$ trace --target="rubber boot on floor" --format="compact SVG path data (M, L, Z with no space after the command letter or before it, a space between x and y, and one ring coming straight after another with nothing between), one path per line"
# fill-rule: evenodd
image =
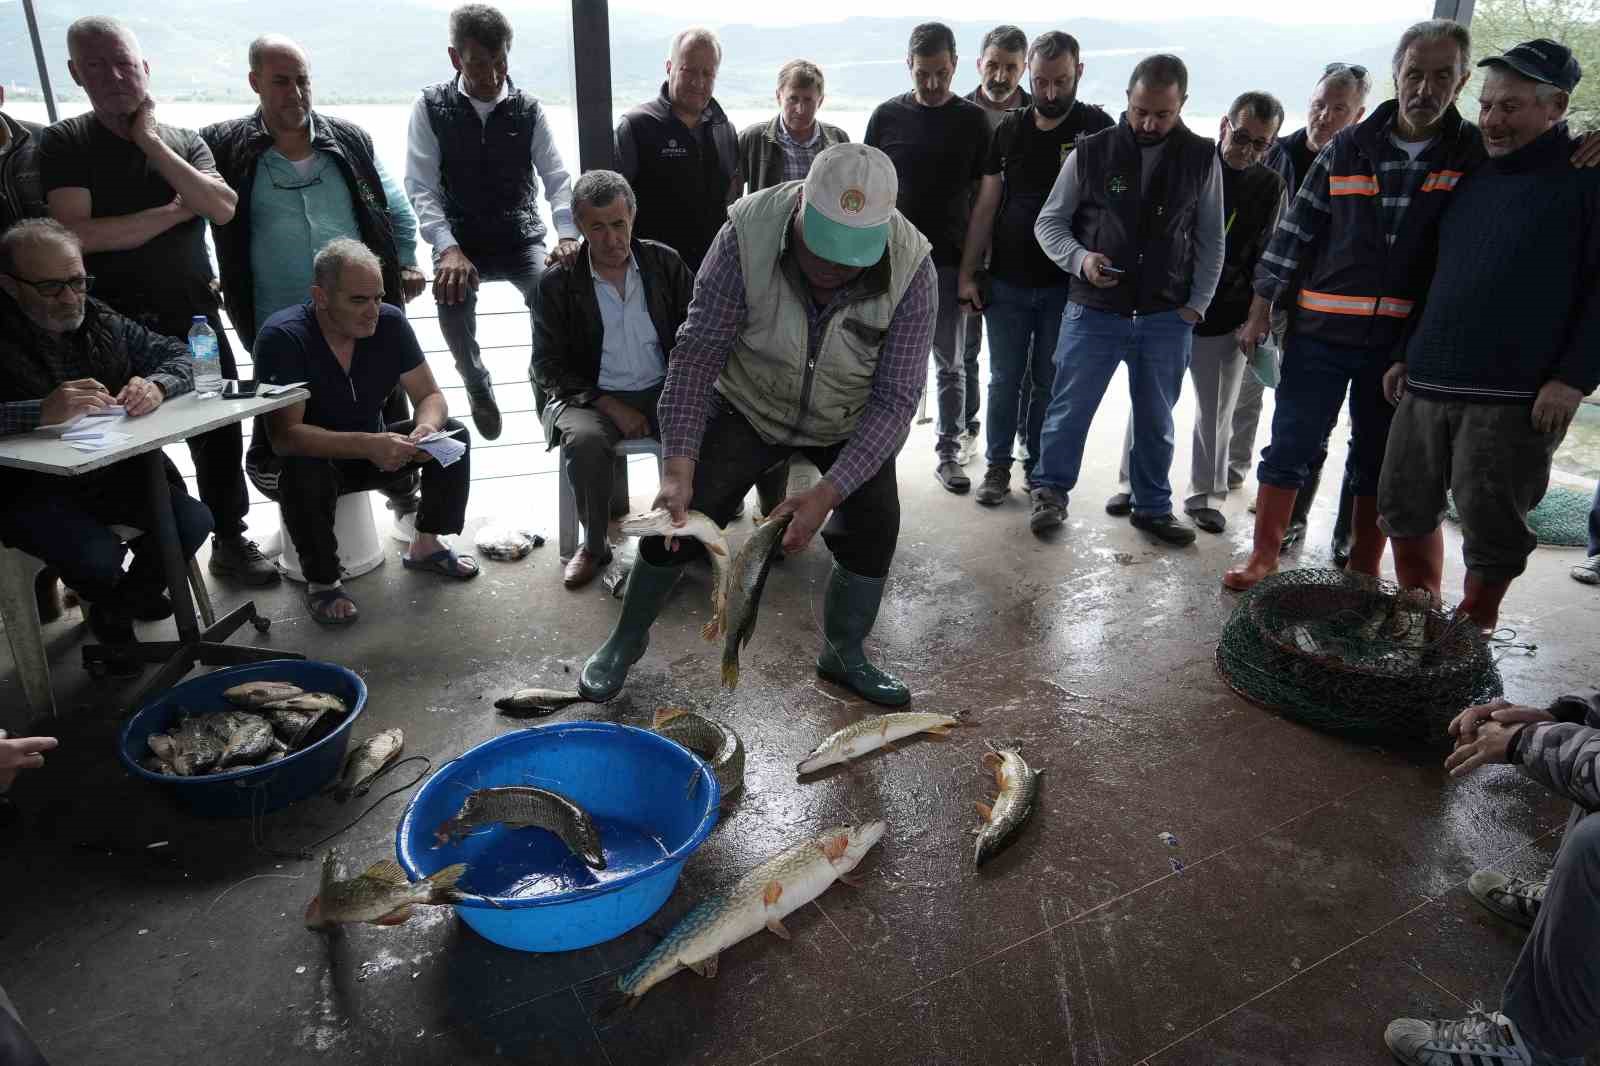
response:
M1382 557L1388 538L1379 527L1377 499L1375 495L1353 496L1352 519L1352 543L1348 562L1345 568L1349 573L1364 574L1375 577L1379 576Z
M1465 577L1463 598L1457 609L1457 614L1467 614L1487 638L1498 626L1498 615L1501 604L1512 581L1488 581L1470 569Z
M1247 590L1277 570L1284 534L1290 521L1298 490L1263 484L1258 488L1254 545L1250 559L1242 566L1234 567L1225 573L1223 580L1224 586L1237 591Z
M1352 548L1353 503L1354 497L1348 477L1342 479L1340 501L1331 541L1331 554L1334 567L1343 569L1348 562Z
M1437 602L1441 598L1444 545L1442 529L1438 529L1422 537L1392 538L1390 542L1394 560L1397 583L1403 588L1425 588Z
M826 644L817 662L817 671L823 678L855 692L869 701L886 706L902 706L910 701L909 689L900 680L875 666L866 657L863 645L877 618L885 581L855 574L834 563L826 593L823 626Z
M1286 549L1304 538L1308 524L1309 512L1314 502L1320 483L1321 467L1319 466L1310 472L1306 482L1297 495L1289 523L1282 541L1282 547Z
M649 632L665 600L681 575L681 566L654 566L640 554L629 573L621 614L610 637L584 664L579 678L579 693L590 702L605 702L615 697L625 683L629 670L643 655L649 644Z

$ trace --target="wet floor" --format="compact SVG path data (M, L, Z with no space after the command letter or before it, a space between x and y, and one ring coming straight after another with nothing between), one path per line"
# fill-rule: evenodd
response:
M1382 1028L1396 1014L1462 1015L1474 1000L1493 1005L1523 936L1478 908L1463 885L1483 865L1525 875L1545 868L1558 843L1564 807L1504 767L1451 782L1434 757L1338 742L1242 702L1214 674L1212 654L1233 602L1217 578L1249 541L1248 488L1228 502L1229 530L1183 551L1158 546L1100 509L1123 413L1113 406L1095 424L1099 465L1076 494L1067 528L1046 542L1029 535L1019 494L992 511L948 494L933 480L929 427L919 427L899 460L904 529L871 653L911 684L916 710L969 715L948 740L918 739L797 781L792 767L821 737L870 710L812 673L828 558L820 545L776 567L736 693L719 689L718 649L701 641L709 570L692 570L673 596L624 694L606 707L572 707L549 720L593 717L645 726L659 706L687 706L733 725L748 746L746 782L664 906L644 927L598 947L551 956L494 947L440 908L395 929L356 928L332 939L301 927L319 863L295 854L331 833L349 865L390 857L409 789L345 829L385 788L343 807L317 797L260 820L197 820L121 770L111 752L125 690L89 680L77 666L78 615L50 628L61 751L14 790L24 821L1 845L0 980L54 1064L329 1062L609 1064L990 1063L1385 1063ZM495 714L492 700L526 684L562 688L610 628L619 606L600 586L565 592L555 554L553 456L527 445L516 476L475 485L471 524L509 517L549 532L552 543L520 563L489 563L473 585L447 584L388 565L350 584L365 617L350 631L323 631L306 619L291 585L255 596L275 624L261 641L343 664L363 675L372 693L363 728L403 727L407 751L439 762L520 725ZM763 932L723 953L715 980L684 972L655 987L632 1012L600 1018L606 990L699 900L805 834L880 817L890 830L862 867L863 888L836 885L788 918L789 942ZM1541 549L1506 601L1504 620L1522 644L1501 662L1509 696L1532 703L1596 682L1597 594L1566 577L1579 552ZM1039 807L1013 847L974 873L971 832L995 788L979 762L988 742L1018 747L1044 774ZM1328 489L1298 562L1325 565L1334 493ZM22 704L9 660L0 660L0 707ZM654 472L635 463L633 505L648 505ZM1452 530L1446 588L1460 588L1459 539ZM242 601L246 590L222 585L219 609ZM411 763L384 785L403 786L419 766Z

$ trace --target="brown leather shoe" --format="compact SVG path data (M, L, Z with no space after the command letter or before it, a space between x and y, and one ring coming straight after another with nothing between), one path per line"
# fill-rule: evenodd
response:
M571 558L564 569L564 586L569 589L577 589L586 585L596 577L610 560L611 556L609 552L602 556L591 551L587 546L582 546Z

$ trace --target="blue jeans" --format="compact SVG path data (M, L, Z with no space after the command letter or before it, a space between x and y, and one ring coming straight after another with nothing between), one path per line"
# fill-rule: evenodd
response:
M1588 555L1593 556L1600 555L1600 483L1597 483L1596 493L1591 509L1588 522L1589 534Z
M1066 284L1043 287L1019 286L993 278L991 296L983 315L989 330L990 358L986 460L989 465L1010 470L1019 423L1024 426L1028 457L1024 464L1024 474L1030 480L1039 455L1041 432L1055 371L1053 361L1067 295Z
M1377 495L1387 439L1394 409L1383 396L1382 379L1391 364L1389 348L1361 348L1330 344L1291 331L1286 340L1281 377L1277 390L1270 445L1264 450L1257 474L1259 483L1297 490L1303 487L1315 458L1325 452L1325 443L1348 391L1351 433L1346 472L1355 497Z
M1033 476L1034 485L1070 493L1078 478L1091 422L1119 363L1128 363L1135 439L1130 457L1130 476L1135 513L1151 516L1171 513L1171 495L1168 474L1174 452L1173 408L1178 400L1192 350L1193 328L1176 310L1128 317L1089 308L1072 300L1065 305L1055 357L1055 375L1051 398L1042 429L1039 457Z

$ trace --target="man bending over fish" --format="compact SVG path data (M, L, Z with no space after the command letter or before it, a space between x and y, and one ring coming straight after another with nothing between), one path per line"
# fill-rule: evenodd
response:
M805 547L820 528L835 561L826 594L819 674L876 703L899 706L910 700L906 685L867 661L862 643L874 624L898 535L900 512L894 458L907 435L925 380L925 360L937 307L937 284L928 241L895 209L898 181L889 157L867 145L839 144L819 153L806 179L774 186L737 201L701 266L687 319L680 329L658 406L665 466L655 507L670 511L674 528L684 526L691 508L725 526L761 472L799 451L825 475L809 490L786 498L767 519L788 519L781 547L791 554ZM622 689L629 669L647 650L649 629L684 565L704 550L696 540L656 536L643 538L615 631L583 667L579 689L587 700L608 701ZM728 617L727 629L739 630L746 620Z

